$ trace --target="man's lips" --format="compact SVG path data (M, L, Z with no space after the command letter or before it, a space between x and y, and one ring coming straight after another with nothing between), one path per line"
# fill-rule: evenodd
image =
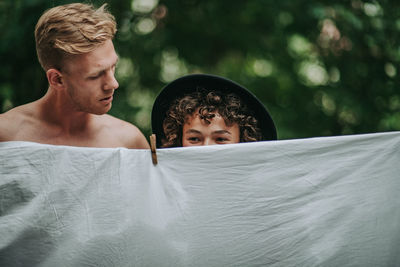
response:
M111 96L100 99L100 101L107 104L111 102L113 99L113 95L111 95Z

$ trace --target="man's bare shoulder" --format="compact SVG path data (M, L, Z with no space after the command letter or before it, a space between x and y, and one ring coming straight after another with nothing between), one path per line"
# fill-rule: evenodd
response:
M34 103L31 103L16 107L4 113L0 114L0 141L13 141L17 135L19 131L23 130L23 126L24 127L29 124L29 122L33 120L34 116Z
M134 125L130 123L117 118L107 114L105 114L97 117L101 120L101 124L105 126L109 131L122 142L124 147L131 148L139 148L148 149L149 147L148 142L141 131Z

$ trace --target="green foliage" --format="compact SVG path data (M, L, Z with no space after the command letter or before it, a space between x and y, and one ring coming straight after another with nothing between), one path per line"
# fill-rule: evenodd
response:
M397 88L399 81L400 45L400 19L399 15L400 2L394 1L318 1L274 1L150 0L109 0L108 4L118 23L118 33L114 43L121 59L116 72L121 87L117 90L111 114L134 123L148 136L150 132L150 113L154 98L166 83L185 74L198 72L209 73L225 76L249 88L265 103L276 123L280 139L364 133L381 131L400 130L400 94ZM0 67L0 107L4 111L14 106L32 101L42 96L47 88L45 76L36 59L33 31L36 22L43 11L50 7L72 1L55 1L33 0L27 1L3 0L0 4L0 28L2 35L0 46L0 57L3 63ZM104 1L92 1L96 6Z

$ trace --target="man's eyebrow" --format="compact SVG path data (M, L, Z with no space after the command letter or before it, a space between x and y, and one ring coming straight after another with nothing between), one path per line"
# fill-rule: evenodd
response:
M96 76L101 74L106 70L104 69L99 69L94 71L88 75L89 77L94 76Z
M220 130L212 132L213 136L215 134L227 134L231 135L233 134L229 131L225 130Z
M109 68L99 68L98 70L92 71L94 72L88 75L89 76L94 76L99 75L106 71ZM117 65L117 64L119 61L119 57L117 57L115 63L111 65L112 67Z

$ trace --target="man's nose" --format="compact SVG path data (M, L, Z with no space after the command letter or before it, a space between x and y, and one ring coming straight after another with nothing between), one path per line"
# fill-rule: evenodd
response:
M119 84L115 77L115 76L114 72L110 70L111 71L108 71L106 79L105 90L114 90L118 88L119 86Z

